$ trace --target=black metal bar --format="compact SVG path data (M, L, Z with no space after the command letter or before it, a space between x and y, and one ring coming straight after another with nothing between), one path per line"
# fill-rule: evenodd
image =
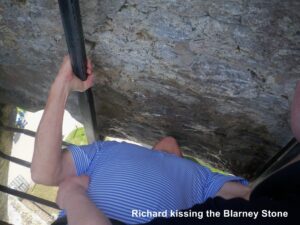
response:
M60 209L57 204L51 201L28 194L14 189L9 188L0 184L0 191L5 193L19 197L25 199L41 204L57 209Z
M12 225L14 224L10 224L2 220L0 220L0 225Z
M71 61L74 74L82 80L86 80L86 66L87 62L85 49L83 35L83 31L81 22L80 9L78 0L58 0L64 30Z
M87 60L86 56L81 18L80 13L80 9L78 0L58 0L62 21L69 53L74 74L82 80L86 80L87 76L86 75ZM93 97L91 88L84 93L79 93L79 104L85 129L89 142L95 141L96 133L96 126L97 124Z
M2 129L8 131L19 133L22 133L28 136L35 137L36 133L30 130L21 128L13 127L0 124L0 129Z
M36 136L36 132L26 129L19 128L8 126L1 124L0 125L0 129L13 132L18 133L22 133L28 136L34 137ZM62 145L66 147L70 145L72 144L67 142L63 141L62 140Z
M54 217L47 211L45 209L35 202L32 202L33 206L34 205L40 210L46 214L50 217L52 217L54 219L56 218Z
M0 150L0 157L2 158L10 161L23 166L29 168L31 167L31 163L27 161L14 157L8 155L4 153Z
M280 160L285 154L289 151L298 143L296 139L294 138L293 138L280 150L265 164L264 165L261 169L257 171L254 177L257 178L261 176L263 174L268 170L270 169L270 167Z

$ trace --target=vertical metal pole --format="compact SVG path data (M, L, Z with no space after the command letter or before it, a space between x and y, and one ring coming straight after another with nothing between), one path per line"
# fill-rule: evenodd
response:
M69 53L74 74L82 80L87 80L86 71L87 61L85 48L84 43L83 31L82 26L80 13L80 9L78 0L58 0L61 16L63 26L64 30ZM96 140L96 125L97 127L95 112L95 108L93 99L93 95L91 89L90 89L83 93L79 93L79 104L83 121L83 122L88 139L89 142L92 142Z

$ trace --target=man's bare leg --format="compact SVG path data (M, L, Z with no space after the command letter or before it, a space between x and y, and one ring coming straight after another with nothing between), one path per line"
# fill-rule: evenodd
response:
M183 156L181 151L180 150L179 146L175 138L168 136L170 137L165 137L160 140L159 142L154 145L153 149L155 150L169 152L167 153L178 155L176 156L181 157Z

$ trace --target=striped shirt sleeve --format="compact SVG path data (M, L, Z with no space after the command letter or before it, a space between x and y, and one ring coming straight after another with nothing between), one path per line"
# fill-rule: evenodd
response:
M95 141L95 143L88 145L79 146L73 145L68 146L68 150L71 152L76 170L77 175L79 176L85 174L86 174L87 171L92 161L96 154L99 149L97 144Z
M246 179L236 176L230 175L226 175L219 173L212 172L209 176L209 179L208 177L205 193L205 199L209 198L210 197L215 197L215 196L220 189L221 189L223 185L227 182L233 181L234 182L238 182L246 186L248 185L248 181Z

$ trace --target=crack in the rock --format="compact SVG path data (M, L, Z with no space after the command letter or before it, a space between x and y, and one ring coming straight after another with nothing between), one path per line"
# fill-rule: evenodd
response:
M95 48L97 43L94 41L90 40L86 38L85 37L85 42L90 48L89 52L90 51L93 51Z
M125 9L128 8L129 5L127 0L124 1L124 2L119 9L118 12L120 12Z

